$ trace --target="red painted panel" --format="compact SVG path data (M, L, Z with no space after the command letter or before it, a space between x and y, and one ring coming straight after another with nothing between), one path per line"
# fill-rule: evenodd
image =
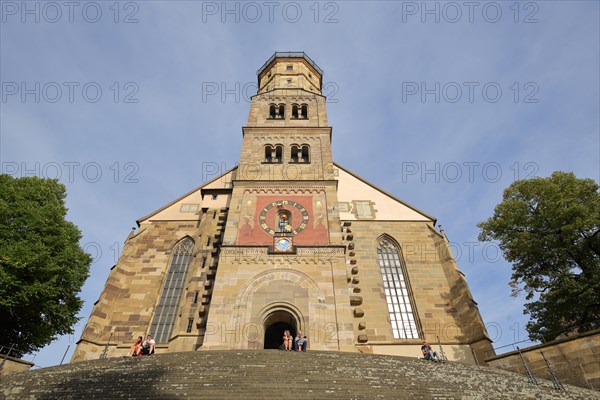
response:
M285 210L291 213L291 225L294 230L299 232L292 237L295 245L320 245L329 243L327 227L327 219L326 214L321 221L317 221L314 214L312 205L313 201L313 196L291 196L271 195L269 196L258 196L252 222L245 219L241 222L238 237L238 244L249 245L272 245L273 241L273 236L268 231L278 231L277 222L277 213L281 210ZM262 212L266 215L264 221L266 227L261 226L260 216ZM308 222L303 218L308 213ZM306 222L306 227L302 230L302 224Z

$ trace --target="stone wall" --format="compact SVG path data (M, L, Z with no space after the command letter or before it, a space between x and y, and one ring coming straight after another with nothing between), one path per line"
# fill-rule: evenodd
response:
M348 292L343 288L346 278L343 246L331 246L325 247L298 247L296 254L269 254L265 247L222 246L218 274L212 298L207 330L202 350L229 349L263 349L264 329L272 319L282 315L290 316L289 323L309 336L310 350L355 351L352 336L352 322Z
M523 355L532 373L538 378L549 379L548 367L542 357L541 351L553 367L556 375L561 382L592 389L600 390L600 328L589 332L521 349ZM524 365L517 350L493 357L486 360L490 366L502 369L521 373L525 373Z
M348 256L356 258L357 274L352 277L352 282L360 289L361 302L359 315L364 325L362 331L359 325L355 325L355 334L360 336L361 352L410 356L419 356L423 338L437 347L439 337L446 356L453 361L475 364L472 349L482 363L484 351L493 351L476 304L473 300L464 277L457 268L443 236L434 230L431 222L411 221L352 221L350 227L354 244ZM377 242L384 235L398 244L401 251L406 270L408 286L411 290L415 308L414 312L421 335L415 339L397 339L393 337L387 303L377 257Z
M20 359L8 356L4 363L4 364L0 370L0 375L5 375L27 371L35 364L30 362ZM4 359L3 355L0 359L0 363Z
M188 237L195 241L194 256L189 266L187 283L181 298L175 323L169 343L157 343L156 352L171 351L191 351L201 345L209 306L211 289L216 270L220 240L220 232L225 223L227 212L226 208L210 209L198 215L196 221L152 221L143 223L137 234L128 239L118 262L112 269L99 300L95 303L94 308L71 360L72 362L99 358L109 342L108 357L127 355L132 342L138 336L144 336L152 330L150 325L164 284L165 278L169 268L172 250L182 239ZM192 319L192 330L188 333L187 326Z

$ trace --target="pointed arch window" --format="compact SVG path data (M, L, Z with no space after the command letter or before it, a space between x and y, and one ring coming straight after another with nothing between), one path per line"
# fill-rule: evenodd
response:
M187 237L179 242L175 247L172 254L169 268L167 275L151 328L150 333L158 343L164 342L168 342L173 330L177 311L181 298L193 252L194 242L191 238Z
M415 339L419 338L419 333L415 316L415 310L402 256L397 245L387 237L383 237L378 241L377 252L377 256L384 287L387 304L392 327L393 337L397 339Z

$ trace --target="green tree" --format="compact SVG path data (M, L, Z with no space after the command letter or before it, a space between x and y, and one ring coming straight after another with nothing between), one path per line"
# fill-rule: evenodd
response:
M66 188L56 180L42 179L36 177L14 178L8 175L0 175L0 321L0 344L7 346L14 344L17 349L17 356L37 350L55 339L58 335L73 333L73 325L79 320L76 316L83 303L77 295L89 273L91 257L80 248L79 243L82 234L74 224L65 220L67 210L65 206Z
M493 217L477 225L481 230L478 240L485 241L497 240L505 258L514 265L510 284L515 297L524 290L526 301L524 313L531 316L526 328L531 337L537 339L565 328L588 324L587 329L598 325L600 317L600 202L599 185L591 179L579 179L572 173L554 172L551 177L516 181L504 191L503 201L496 206Z

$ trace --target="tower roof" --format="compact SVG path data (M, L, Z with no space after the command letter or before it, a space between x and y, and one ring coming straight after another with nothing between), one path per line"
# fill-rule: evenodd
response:
M319 68L316 64L306 53L302 52L275 52L257 72L257 76L264 72L267 67L278 58L302 58L308 62L322 77L324 74L323 70Z

